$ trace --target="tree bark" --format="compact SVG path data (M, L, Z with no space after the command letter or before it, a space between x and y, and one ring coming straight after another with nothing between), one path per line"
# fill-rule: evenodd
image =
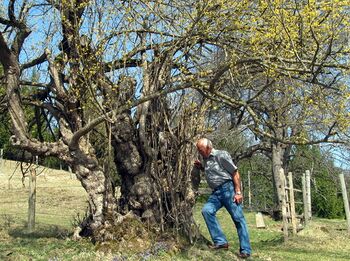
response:
M117 215L117 207L114 195L114 191L110 177L102 171L101 167L97 166L87 166L79 164L73 165L73 169L77 177L88 194L89 211L89 215L80 226L81 230L80 235L85 236L93 236L93 240L102 242L113 239L113 234L107 229L114 225L114 220Z
M275 197L275 204L274 215L276 219L280 219L281 210L282 194L282 182L280 178L280 169L283 168L283 161L282 161L284 154L284 146L283 144L273 140L272 145L272 168L274 185Z
M179 125L170 130L167 118L168 109L164 98L158 98L143 106L141 114L142 122L140 128L134 122L130 111L117 116L115 122L112 126L112 143L114 150L115 163L121 179L121 196L119 203L124 213L131 211L144 221L155 225L161 231L172 229L184 232L192 242L199 237L199 232L192 215L192 209L195 202L196 191L199 181L196 170L192 170L194 153L192 145L185 142L192 135L191 124L186 125L183 121L179 120ZM175 129L176 134L172 133Z

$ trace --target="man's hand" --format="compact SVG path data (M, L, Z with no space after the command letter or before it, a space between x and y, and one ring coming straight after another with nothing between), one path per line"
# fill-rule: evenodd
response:
M201 162L197 159L198 160L195 160L194 164L198 169L203 170L204 169Z
M243 198L242 194L235 194L233 198L233 201L237 203L237 204L241 204L243 200Z
M234 188L235 194L233 198L233 201L238 204L241 204L243 200L243 195L241 193L241 189L240 184L241 184L239 171L237 169L232 175L233 182L234 184Z

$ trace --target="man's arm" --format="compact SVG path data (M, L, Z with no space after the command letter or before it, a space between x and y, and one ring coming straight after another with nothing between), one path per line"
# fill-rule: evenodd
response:
M195 160L194 164L199 170L204 171L204 168L201 162L197 159L198 160Z
M233 200L238 204L242 203L243 199L243 196L241 190L241 184L240 175L238 170L235 170L232 175L235 190L235 194Z

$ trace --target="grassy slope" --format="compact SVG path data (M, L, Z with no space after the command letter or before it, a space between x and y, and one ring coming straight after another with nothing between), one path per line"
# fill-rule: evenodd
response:
M19 171L13 177L10 191L7 184L8 175L13 173L15 163L7 161L5 167L0 170L0 260L142 260L146 255L135 254L126 256L125 253L117 253L105 251L97 251L93 245L87 240L77 242L70 240L69 236L72 231L72 225L77 214L83 215L86 207L86 194L80 186L78 181L70 178L70 174L64 171L47 170L37 178L37 213L36 232L30 235L26 232L25 225L27 214L27 199L28 189L22 187ZM246 217L248 221L254 254L250 260L332 260L350 260L350 246L349 242L350 236L345 232L346 224L344 220L336 220L314 219L309 227L300 232L297 237L292 237L287 243L282 240L281 224L265 217L266 229L255 229L255 213L247 213ZM205 245L199 243L194 246L184 250L167 253L160 251L146 260L237 260L235 253L239 248L236 232L226 211L222 210L217 214L230 243L230 251L211 252ZM195 218L200 225L201 232L209 239L208 233L200 213L202 202L198 202L194 210Z

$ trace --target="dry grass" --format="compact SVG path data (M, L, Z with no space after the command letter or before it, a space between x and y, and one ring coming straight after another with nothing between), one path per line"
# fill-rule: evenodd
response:
M79 181L70 173L65 171L49 169L40 166L36 169L38 174L37 181L36 212L36 221L40 224L52 224L66 227L70 226L72 220L78 213L83 214L87 206L86 199L86 194ZM7 160L0 172L0 215L14 216L18 219L25 221L27 217L27 213L29 188L29 178L25 177L24 188L22 182L22 174L20 168L16 162ZM11 181L8 180L12 176Z

